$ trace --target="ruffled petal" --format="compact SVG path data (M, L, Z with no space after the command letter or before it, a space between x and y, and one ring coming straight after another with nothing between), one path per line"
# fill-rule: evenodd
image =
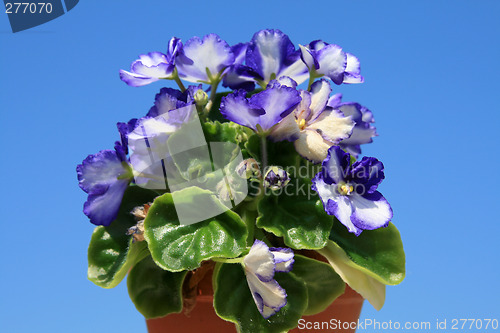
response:
M256 240L248 253L243 260L244 269L248 285L259 312L260 312L265 319L274 314L286 304L286 291L274 280L274 276L276 269L276 261L280 263L280 268L286 269L287 263L293 261L293 253L290 259L290 251L283 249L270 249L263 241Z
M234 93L222 98L220 106L220 111L223 116L227 119L243 126L249 127L254 130L257 130L256 126L259 122L259 116L265 113L263 109L259 107L251 105L248 99L245 99L246 91L242 90L239 90Z
M275 126L273 127L269 136L273 141L284 141L282 140L294 141L298 139L300 135L300 130L295 117L294 113L291 113Z
M343 83L353 84L354 83L362 83L364 82L364 78L360 75L360 64L359 59L352 54L346 52L346 68L345 70Z
M323 139L321 135L315 131L309 130L305 130L300 132L299 138L294 142L295 149L301 156L311 161L318 163L322 161L326 158L328 149L330 148L332 144Z
M285 117L293 111L293 110L301 100L300 96L298 91L289 87L280 85L276 82L275 86L270 82L270 88L254 95L249 100L251 104L265 110L265 113L259 116L258 124L259 124L265 132L270 129Z
M122 200L125 191L129 183L129 179L125 179L121 180L116 180L112 183L108 185L104 185L96 187L96 191L90 193L86 202L85 202L83 211L89 218L91 223L98 225L108 226L117 216Z
M268 246L263 242L256 239L249 253L245 257L243 261L246 270L257 276L260 281L267 282L273 279L275 272L275 263L273 255L270 251Z
M120 79L130 86L137 87L144 86L159 80L159 78L145 77L145 76L129 72L124 70L120 70L119 72L120 76Z
M323 79L313 83L310 90L311 94L311 99L310 106L311 114L310 121L314 121L321 113L325 108L329 99L329 96L332 90L329 83Z
M301 54L301 59L304 63L309 69L317 69L319 68L319 64L313 55L312 51L306 46L300 45L299 43L299 46Z
M341 47L337 45L333 44L328 44L321 49L317 51L316 56L320 67L317 70L318 73L329 77L334 83L339 85L343 82L345 69L346 68L347 60L346 54L343 52Z
M336 110L331 109L322 112L316 120L308 125L306 129L309 130L313 130L319 133L322 137L324 139L328 141L332 144L338 144L341 140L346 139L351 135L354 126L354 122L352 121L350 117L346 117L340 112Z
M332 146L328 151L328 156L324 160L322 164L322 169L325 176L325 180L329 183L334 183L338 184L343 181L350 171L350 155L337 146Z
M289 55L295 51L294 47L288 36L279 30L262 30L256 33L255 33L247 49L246 60L247 65L256 70L265 82L269 82L273 73L277 77L282 76L280 73L285 61Z
M116 182L118 177L124 175L127 171L124 167L121 160L115 151L111 150L104 150L93 155L89 155L81 164L77 166L77 175L80 188L89 194L98 186L108 186Z
M292 269L294 261L294 252L289 248L270 248L271 253L273 254L276 267L275 270L277 272L290 272Z
M220 73L226 68L234 63L235 58L230 46L216 34L210 34L205 36L201 39L197 37L193 37L186 42L176 59L176 65L180 76L187 81L194 82L202 81L211 82L212 78L208 77L207 68L213 78Z
M263 317L267 319L281 309L287 302L286 298L287 296L286 291L278 284L276 280L272 280L268 282L264 282L260 280L254 275L247 272L246 277L249 288L259 311Z
M350 197L353 209L351 220L358 228L365 230L371 230L387 226L393 216L393 212L391 207L387 200L377 191L370 194L361 195L357 193L353 193Z
M373 193L385 177L384 172L384 164L375 158L371 157L362 157L364 158L360 161L355 162L352 166L350 178L357 184L357 193L363 195L367 193Z

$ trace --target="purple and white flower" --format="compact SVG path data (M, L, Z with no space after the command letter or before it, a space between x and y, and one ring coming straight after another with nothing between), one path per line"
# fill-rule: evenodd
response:
M234 122L252 129L257 132L266 133L290 113L301 102L300 94L296 89L282 85L278 81L274 80L268 84L267 89L251 96L250 98L246 98L246 91L240 89L234 93L222 98L220 110L221 114L227 119Z
M275 272L290 272L294 262L294 254L292 250L288 248L270 248L263 242L256 239L249 252L243 260L243 264L248 285L259 312L266 319L273 315L287 304L287 296L286 292L278 283L274 278Z
M371 230L387 226L393 216L392 207L377 189L378 186L384 178L384 165L376 159L371 157L365 157L360 161L355 162L351 167L350 162L350 155L337 146L333 146L329 149L327 158L322 162L322 170L313 179L313 190L317 191L323 203L325 211L330 215L334 215L349 231L358 235L364 230Z
M319 77L326 76L330 78L335 84L339 85L343 83L362 83L364 80L360 73L360 64L358 59L352 54L344 52L340 46L326 43L320 40L316 40L305 46L299 45L301 52L301 57L303 61L309 69L310 73L313 77Z
M216 34L208 34L201 39L198 37L194 37L188 40L177 57L176 62L177 69L181 78L187 81L194 82L200 82L210 84L215 84L219 83L227 68L235 63L235 56L230 46Z
M371 111L358 103L352 102L341 103L342 94L336 94L329 99L328 106L341 111L346 117L350 116L355 123L352 133L350 137L341 141L339 146L346 151L357 158L361 151L361 144L371 143L373 137L377 136L376 129L373 125L374 121L373 115Z
M153 52L146 54L140 55L138 60L137 60L132 63L130 71L120 70L120 78L129 85L134 87L143 86L162 79L173 79L175 67L175 60L178 53L182 46L180 39L173 37L169 43L166 55L160 52Z
M245 59L245 65L241 62L231 68L224 81L224 86L234 89L242 89L253 90L253 82L257 82L263 87L272 80L284 76L289 76L299 84L305 81L308 77L308 70L304 63L300 60L300 51L295 49L295 47L287 35L279 30L271 30L267 29L255 33L251 41L246 48Z
M124 193L133 177L131 168L126 161L126 156L123 148L118 142L114 150L103 150L94 155L90 155L76 168L80 188L88 194L88 198L84 205L83 211L89 217L91 224L108 226L117 216Z
M314 162L319 163L325 159L329 148L348 138L352 131L354 124L350 117L346 116L339 111L327 106L327 103L331 90L330 84L325 80L318 80L311 87L311 91L300 90L302 102L281 122L273 129L270 135L271 139L278 141L285 140L294 141L295 148L300 155Z

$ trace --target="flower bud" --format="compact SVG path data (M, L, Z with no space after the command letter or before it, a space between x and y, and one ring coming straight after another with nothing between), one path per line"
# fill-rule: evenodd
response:
M265 176L264 179L264 186L271 189L272 190L277 190L286 186L290 180L290 179L286 171L276 166L271 166L267 171Z
M255 159L251 158L244 160L238 165L236 169L236 173L241 177L246 179L255 178L260 178L261 174L260 169L258 163Z
M194 95L194 99L197 106L202 107L204 107L208 102L208 98L209 100L207 93L201 89L198 89Z

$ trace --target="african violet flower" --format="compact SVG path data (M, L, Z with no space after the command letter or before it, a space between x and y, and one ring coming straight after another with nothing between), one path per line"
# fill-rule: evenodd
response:
M101 225L108 226L117 216L123 195L133 176L132 171L126 160L124 148L117 142L114 150L104 150L93 155L89 155L81 164L77 166L77 173L80 187L88 194L88 198L84 205L84 213L90 218L90 222L96 225Z
M267 132L289 114L301 100L299 93L293 88L280 84L278 81L274 80L270 82L265 90L253 95L249 98L245 97L247 91L239 90L234 93L222 98L220 110L221 114L227 119L234 122L252 129L258 132Z
M294 254L292 250L288 248L270 248L263 242L256 239L249 252L245 257L243 261L247 282L253 298L261 315L266 319L273 315L288 303L286 299L287 295L286 292L278 283L274 278L275 272L290 272L294 261Z
M355 123L352 133L350 137L341 141L339 146L349 153L357 158L361 151L360 145L362 144L371 143L373 137L377 136L376 129L372 124L374 121L373 115L371 111L358 103L350 102L341 103L342 94L336 94L330 98L327 105L341 111L346 117L350 116Z
M295 47L287 35L279 30L271 30L267 29L255 33L250 43L238 46L238 50L240 55L238 63L233 66L225 78L223 84L227 87L234 89L242 89L253 90L254 84L251 82L257 82L261 85L264 86L272 80L284 76L288 76L295 80L299 84L305 81L308 77L308 70L300 58L300 51L295 49ZM244 64L242 54L243 49L245 51Z
M302 59L309 69L314 77L328 76L335 84L339 85L343 83L362 83L364 80L360 73L360 64L358 59L353 55L349 53L343 52L341 46L326 43L320 40L316 40L305 46L300 45L301 55Z
M208 34L201 39L198 37L194 37L188 40L177 57L176 63L179 75L184 80L192 82L202 82L210 84L215 84L219 82L225 70L235 62L235 56L229 45L216 34Z
M347 227L349 231L358 235L364 230L371 230L387 226L393 216L392 208L380 192L376 191L378 186L384 178L383 164L375 158L366 157L350 166L350 155L337 146L333 146L329 149L327 158L322 162L322 170L313 179L313 189L317 191L322 201L326 212L330 215L335 215L340 222Z
M130 71L120 70L120 78L129 85L134 87L143 86L162 79L172 79L175 67L175 59L180 49L182 49L182 44L179 38L173 37L170 41L168 46L167 55L160 52L152 52L144 55L140 55L138 60L137 60L132 63Z
M328 99L332 89L326 80L318 80L311 87L311 91L300 90L302 100L300 104L281 122L273 129L270 135L272 139L277 141L286 140L293 141L297 152L304 157L314 162L320 162L325 159L328 150L332 145L336 145L342 140L348 138L353 128L354 124L350 117L346 117L339 111L327 106Z

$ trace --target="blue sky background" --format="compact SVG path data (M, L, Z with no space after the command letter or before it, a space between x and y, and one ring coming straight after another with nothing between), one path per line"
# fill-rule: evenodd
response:
M186 1L82 1L69 13L47 24L16 34L11 33L6 13L0 13L0 138L1 212L0 332L146 332L145 322L129 300L125 283L112 290L101 289L86 279L87 247L93 228L81 211L86 196L77 186L75 167L89 154L111 147L118 137L115 123L146 114L161 83L139 88L128 87L118 79L118 69L128 67L138 54L150 51L164 51L171 35L184 39L214 32L231 44L250 40L254 32L263 28L277 28L287 33L295 44L321 39L340 45L360 58L366 83L333 88L344 93L344 100L361 102L374 112L379 137L362 152L381 159L386 167L386 179L380 188L395 210L394 222L402 234L407 256L407 278L399 287L388 287L386 305L379 313L366 302L361 317L385 321L430 321L458 318L499 318L499 276L499 136L498 78L500 74L500 1L316 1L246 1Z

